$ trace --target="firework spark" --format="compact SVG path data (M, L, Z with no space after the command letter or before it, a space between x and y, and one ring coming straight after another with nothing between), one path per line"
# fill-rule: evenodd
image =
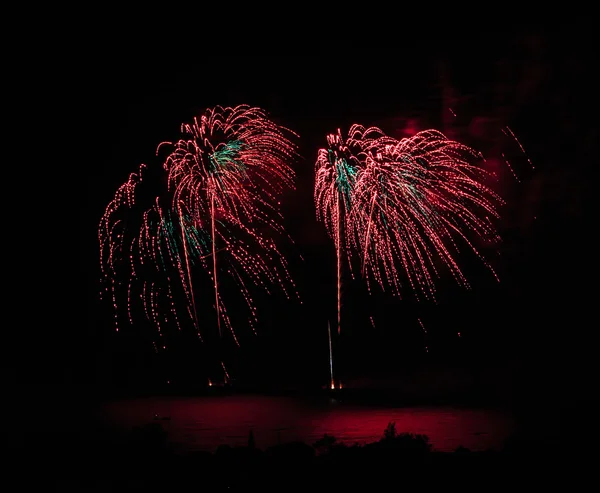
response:
M142 283L146 312L159 330L168 312L157 303L159 290L167 290L170 303L169 318L179 316L172 292L172 281L177 280L178 287L185 292L187 317L192 320L199 336L201 323L196 304L193 281L198 275L198 266L210 275L219 334L223 323L228 328L235 342L239 343L221 295L221 277L233 279L250 312L249 325L255 331L256 309L251 293L251 284L269 291L269 285L276 285L282 288L287 297L298 296L286 262L273 237L286 233L282 226L279 199L282 193L294 186L295 174L289 163L298 155L291 139L295 134L269 120L263 110L243 105L233 108L214 107L180 128L184 137L174 142L163 142L158 146L157 155L163 147L169 150L163 164L164 188L147 207L135 202L145 166L120 187L105 212L100 224L101 261L104 277L113 288L126 276L129 286ZM157 275L161 275L166 287L159 287ZM119 304L115 294L113 301L118 314ZM148 281L148 270L153 274L152 281ZM130 307L131 292L127 303ZM140 271L139 265L147 266Z

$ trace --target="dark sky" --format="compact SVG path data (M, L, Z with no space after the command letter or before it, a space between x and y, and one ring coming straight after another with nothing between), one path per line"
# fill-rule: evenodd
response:
M313 170L317 149L324 144L326 134L355 123L378 126L397 137L418 129L437 128L481 149L501 176L496 188L507 201L498 224L504 243L488 256L501 276L498 284L467 256L459 259L474 288L469 292L443 278L439 285L439 305L415 301L409 291L401 302L377 291L369 298L358 281L346 286L343 318L347 334L339 364L351 379L401 375L415 367L456 368L506 375L524 387L568 388L570 392L585 392L587 387L572 382L592 370L593 337L587 320L595 270L591 222L592 165L596 161L598 133L593 107L594 81L592 35L587 22L573 20L562 24L478 27L467 36L446 28L414 44L415 31L398 43L371 44L340 40L282 39L280 43L255 39L228 47L202 38L201 48L132 35L107 44L93 43L69 87L79 115L69 126L79 143L76 198L64 223L80 234L68 248L70 260L78 265L75 282L48 282L48 289L59 290L61 321L35 339L40 347L27 349L31 365L9 358L7 380L66 382L89 385L171 379L201 379L218 373L210 360L219 351L227 357L237 378L324 383L328 376L327 320L335 318L335 260L333 244L315 218L313 200ZM105 306L97 302L99 271L97 224L114 191L142 163L158 165L155 150L160 141L178 138L179 126L209 107L241 104L261 106L276 120L299 134L301 159L295 164L298 189L283 198L285 225L297 244L289 253L304 305L287 303L275 296L259 307L261 336L238 349L197 347L181 340L170 356L155 357L145 335L114 337ZM531 170L525 157L500 130L507 125L515 131L536 168ZM501 161L501 153L508 155L520 181L515 180ZM430 333L425 342L417 318L421 318ZM375 318L376 328L369 326L368 316ZM292 260L298 252L305 262Z

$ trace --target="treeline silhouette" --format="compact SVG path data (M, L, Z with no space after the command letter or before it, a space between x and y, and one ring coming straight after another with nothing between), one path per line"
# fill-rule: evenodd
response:
M46 491L209 491L318 491L347 489L373 491L399 491L411 487L424 489L453 486L491 492L500 487L523 487L525 480L535 485L553 484L566 468L564 450L552 447L537 447L528 440L516 437L501 450L479 452L460 447L453 452L440 452L433 449L427 436L398 432L394 422L390 422L379 440L373 443L349 445L337 442L334 436L326 435L312 445L300 442L283 443L263 450L250 429L247 446L221 446L213 452L177 452L170 447L167 433L158 420L124 433L117 433L98 425L91 435L87 430L84 437L53 434L32 443L16 445L4 439L3 461L9 478L12 474L20 487L37 486ZM577 449L568 454L577 462Z

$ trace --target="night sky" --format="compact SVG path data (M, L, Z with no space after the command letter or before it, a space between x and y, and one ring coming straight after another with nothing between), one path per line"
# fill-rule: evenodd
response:
M342 330L344 338L337 363L349 382L361 383L399 378L424 369L441 375L463 370L487 380L497 389L509 386L521 394L589 393L595 351L591 304L596 269L592 254L594 229L590 215L599 134L592 107L594 88L592 36L587 23L573 21L556 25L475 27L467 37L444 29L420 42L370 44L340 40L288 39L213 46L204 38L202 49L131 35L118 42L92 44L71 87L79 116L70 123L70 134L80 133L77 172L71 173L73 201L60 222L76 236L63 253L76 272L72 282L60 277L44 281L57 300L45 325L17 338L25 358L7 358L5 377L8 382L76 384L87 388L118 386L132 388L169 380L194 384L219 373L214 366L215 351L223 352L235 379L249 383L265 381L298 385L324 385L328 378L327 320L335 324L335 249L322 224L316 222L313 195L315 154L329 132L346 131L352 123L375 125L398 138L420 129L436 128L482 151L501 178L494 186L507 202L497 226L504 241L497 250L485 253L500 275L500 284L468 254L458 259L473 288L467 292L444 274L438 284L439 303L417 302L409 289L401 301L377 290L369 298L360 280L345 283ZM263 107L275 121L298 133L301 158L295 165L297 189L283 197L284 225L297 245L285 249L304 304L286 301L280 296L259 299L259 336L244 341L238 350L226 344L213 351L181 338L168 355L155 355L146 335L124 329L116 338L107 308L98 301L100 271L97 238L98 221L116 189L141 164L161 166L154 153L159 142L178 138L180 126L209 107L242 104ZM500 130L507 125L514 131L536 168ZM509 157L519 182L501 161L501 152ZM418 323L419 317L429 331L426 340Z

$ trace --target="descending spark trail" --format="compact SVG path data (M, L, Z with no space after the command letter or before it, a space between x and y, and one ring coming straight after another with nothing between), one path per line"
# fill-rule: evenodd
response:
M221 294L221 283L227 278L233 281L249 310L249 326L254 332L257 315L250 284L269 292L269 284L280 287L288 299L292 293L299 296L289 273L287 261L277 246L274 235L287 235L281 224L280 195L294 186L295 174L289 164L297 155L295 146L290 139L296 134L271 122L263 110L243 105L233 108L216 107L207 110L191 123L182 125L183 138L174 142L164 142L158 146L157 155L164 146L170 147L161 170L149 175L147 166L143 165L117 191L106 209L99 226L100 261L104 283L112 301L117 331L121 321L121 306L126 305L129 324L134 324L140 313L156 327L159 337L163 337L163 327L175 324L180 331L186 316L202 341L200 327L207 319L200 316L194 280L204 273L208 273L212 284L219 337L223 323L229 330L235 343L239 344ZM177 290L184 294L184 306L178 303ZM133 309L137 299L143 304L140 310ZM164 347L164 343L154 344L158 348Z
M230 382L230 377L228 372L223 361L221 361L221 366L223 370L224 376L224 383L226 383Z
M181 233L182 243L184 251L184 255L186 266L187 280L190 292L193 293L193 288L191 275L190 270L190 265L188 252L185 231L183 223L183 216L180 210L180 217ZM190 299L192 304L195 324L198 328L198 321L197 310L194 296L191 294ZM213 252L213 258L214 256L214 250Z
M427 338L428 332L421 320L419 317L418 319L417 319L420 326L424 335L425 340L425 344L424 346L425 352L429 353L429 350Z

